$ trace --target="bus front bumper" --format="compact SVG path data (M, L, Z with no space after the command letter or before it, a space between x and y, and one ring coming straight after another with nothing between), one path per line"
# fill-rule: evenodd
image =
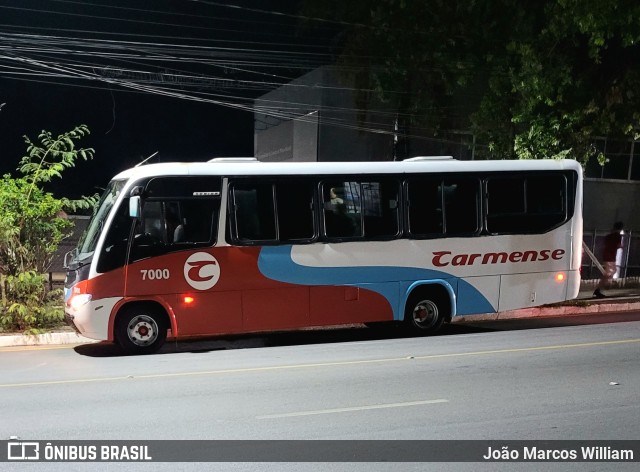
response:
M110 340L109 331L109 322L112 309L123 297L113 297L96 300L90 299L84 303L68 303L65 308L65 320L76 332L85 337L98 340Z
M82 334L79 329L74 322L74 315L71 314L66 311L65 310L64 315L64 316L66 324L73 328L77 334Z

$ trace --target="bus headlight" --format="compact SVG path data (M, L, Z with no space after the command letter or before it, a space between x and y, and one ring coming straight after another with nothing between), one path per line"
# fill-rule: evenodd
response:
M92 298L93 297L89 294L79 294L74 296L69 300L69 304L74 310L78 310L83 306L90 302Z

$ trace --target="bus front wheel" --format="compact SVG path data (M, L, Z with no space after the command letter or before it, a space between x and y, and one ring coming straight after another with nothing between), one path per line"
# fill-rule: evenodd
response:
M407 301L405 312L405 323L411 331L420 334L430 334L435 332L443 325L447 303L442 294L435 293L427 291L420 291L411 295Z
M119 316L116 322L115 331L115 336L118 343L127 354L148 354L156 352L163 345L167 335L167 327L163 316L155 310L144 307L134 307L126 308Z

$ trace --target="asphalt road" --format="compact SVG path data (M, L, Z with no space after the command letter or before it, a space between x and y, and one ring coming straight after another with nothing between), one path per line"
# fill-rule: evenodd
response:
M441 335L430 337L403 337L398 333L367 329L345 329L222 339L166 345L156 356L123 357L112 345L52 346L45 348L6 348L0 350L0 439L15 436L26 439L103 439L376 439L607 440L640 438L640 314L623 314L481 323L448 326ZM637 464L598 464L592 468L579 464L556 464L559 470L636 470ZM520 464L515 468L504 468L509 464L493 464L485 470L548 470L555 464ZM436 464L428 470L479 470L471 464ZM399 470L427 470L418 464L404 465ZM59 470L88 470L85 463ZM254 470L281 470L271 463ZM377 464L374 470L398 470L383 464ZM359 464L360 470L371 470L371 464Z

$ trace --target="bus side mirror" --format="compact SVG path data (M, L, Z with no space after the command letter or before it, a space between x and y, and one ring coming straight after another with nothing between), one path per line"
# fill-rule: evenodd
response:
M129 202L129 213L130 217L135 218L140 218L141 214L141 197L139 196L131 196Z

